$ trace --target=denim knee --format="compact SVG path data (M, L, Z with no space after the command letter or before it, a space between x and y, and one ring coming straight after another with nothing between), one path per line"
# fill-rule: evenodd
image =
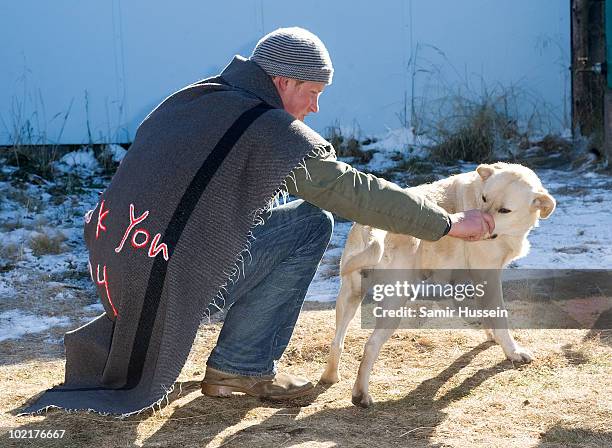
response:
M334 224L334 220L333 216L331 212L325 210L319 209L321 211L320 216L322 226L324 229L324 235L328 242L329 241L333 232Z
M317 240L321 240L327 246L333 232L334 224L334 219L332 213L308 203L306 203L311 209L309 212L309 218L313 223L313 227L316 231Z

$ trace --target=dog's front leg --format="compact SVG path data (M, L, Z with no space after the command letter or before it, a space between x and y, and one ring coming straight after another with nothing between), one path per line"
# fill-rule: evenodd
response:
M517 343L510 332L508 319L505 315L498 317L487 317L483 319L484 328L488 340L493 340L501 346L507 358L513 361L520 362L531 362L533 359L531 352ZM478 301L480 309L487 310L506 310L503 300L503 296L501 276L501 270L492 271L488 270L475 275L479 276L481 281L486 280L485 294Z

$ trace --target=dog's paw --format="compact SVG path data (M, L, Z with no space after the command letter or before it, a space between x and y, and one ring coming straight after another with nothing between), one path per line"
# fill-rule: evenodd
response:
M333 372L329 372L325 371L321 376L319 382L326 384L334 384L339 382L340 381L340 377L338 373L334 371Z
M533 354L528 350L523 347L517 345L511 350L505 352L506 356L509 360L517 362L523 362L530 363L534 358Z
M366 394L353 395L351 400L354 405L364 408L368 408L369 407L374 403L372 398L368 393L364 393Z

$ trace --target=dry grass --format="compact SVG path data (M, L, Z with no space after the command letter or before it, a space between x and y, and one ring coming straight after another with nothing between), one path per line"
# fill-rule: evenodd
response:
M15 243L2 244L0 241L0 259L5 259L9 261L9 263L14 263L22 259L23 255L23 248L24 248L23 244L19 245Z
M12 200L23 206L27 213L32 212L37 212L39 213L45 209L45 205L41 198L31 194L23 189L13 187L9 186L5 192L4 196L6 200Z
M59 347L53 354L38 340L0 343L0 351L7 354L0 367L0 385L3 391L1 427L25 429L65 429L65 437L62 441L32 442L32 446L76 447L93 444L104 446L164 446L189 447L212 446L309 446L524 447L593 447L612 446L612 436L609 425L612 420L612 338L577 330L524 330L515 332L519 340L534 351L537 358L531 365L514 365L505 359L499 346L485 345L483 332L471 330L402 330L397 332L383 348L372 376L371 391L377 404L366 410L355 407L350 403L350 393L361 353L369 331L360 329L356 318L348 335L341 370L343 380L330 388L318 387L311 398L284 404L264 402L245 396L236 396L230 399L213 399L201 395L197 384L204 372L205 361L218 333L219 325L202 326L168 406L155 413L149 412L122 420L90 413L67 413L54 409L40 416L17 417L12 414L29 398L62 380L63 362ZM322 371L333 330L334 312L323 305L308 304L282 361L282 369L316 379ZM0 438L4 446L24 446L27 442L9 439L6 432Z
M58 254L63 252L64 248L62 242L66 240L66 237L60 230L52 234L46 233L35 233L30 239L29 245L32 250L34 255L39 256L47 254Z
M507 145L508 140L517 138L519 134L515 119L508 112L506 94L498 95L490 94L477 99L471 99L459 95L451 97L452 111L449 116L444 116L434 124L435 131L431 138L435 143L431 149L434 157L439 161L446 162L459 160L479 162L491 161L495 150Z
M339 126L331 126L326 129L326 139L331 143L335 150L338 157L353 157L357 163L367 163L372 159L374 152L371 150L363 150L362 145L356 135L345 136Z

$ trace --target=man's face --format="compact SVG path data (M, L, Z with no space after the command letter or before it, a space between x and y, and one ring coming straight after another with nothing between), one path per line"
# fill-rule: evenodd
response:
M311 112L315 113L319 111L318 104L318 100L319 96L325 88L326 84L322 82L306 81L301 82L294 79L282 77L274 77L273 81L277 89L282 100L284 109L297 119L303 121L306 116Z

